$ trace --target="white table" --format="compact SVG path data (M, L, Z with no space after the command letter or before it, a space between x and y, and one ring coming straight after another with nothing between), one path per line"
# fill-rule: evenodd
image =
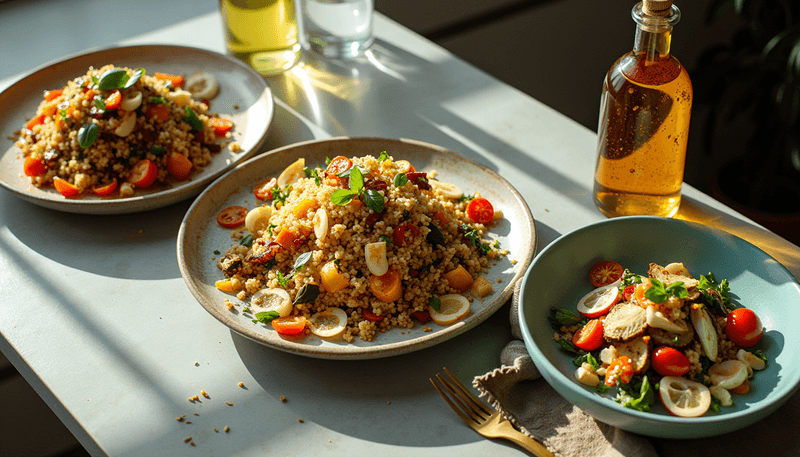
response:
M43 209L0 191L0 344L2 351L91 454L121 456L168 455L260 455L279 451L286 455L524 455L516 446L484 439L465 426L432 388L427 378L446 366L465 383L497 366L500 349L509 341L508 304L478 328L433 348L393 358L353 362L309 359L262 347L229 331L198 305L181 278L175 255L176 234L190 201L145 213L108 217L74 215ZM277 103L275 122L263 151L299 141L340 135L402 137L438 144L495 169L521 192L536 219L540 249L565 232L604 218L591 201L596 134L482 72L378 13L376 20L377 40L367 58L345 63L325 62L306 54L302 64L283 76L269 78ZM189 45L224 53L221 23L214 1L206 0L182 16L179 0L140 2L41 1L9 3L0 18L0 91L15 81L22 72L64 55L113 44L159 43ZM678 216L722 228L761 246L800 278L800 249L754 225L695 189L684 186L685 201ZM47 23L54 8L59 15L51 34L31 33L29 24ZM99 30L103 17L124 17L118 26ZM194 405L186 400L203 389L212 397ZM80 20L86 25L63 31L64 25ZM175 421L183 413L192 424ZM183 442L191 435L196 447Z

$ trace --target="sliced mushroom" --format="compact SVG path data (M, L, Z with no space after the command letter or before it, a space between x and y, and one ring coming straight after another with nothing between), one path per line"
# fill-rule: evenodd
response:
M631 341L624 343L619 343L615 345L618 354L627 356L630 358L632 367L634 370L635 374L640 374L646 371L650 365L650 360L649 356L650 352L650 338L644 337L639 337Z
M706 356L713 362L717 362L718 348L718 338L715 326L708 312L706 311L704 306L696 305L692 305L690 315L692 322Z
M609 341L622 342L631 340L644 334L647 328L646 313L644 309L630 302L624 302L616 305L611 309L603 322L604 334L604 338Z
M650 263L648 273L649 277L657 279L666 285L669 285L676 282L683 282L685 287L688 289L696 288L700 281L689 276L685 276L671 273L665 268L654 263Z

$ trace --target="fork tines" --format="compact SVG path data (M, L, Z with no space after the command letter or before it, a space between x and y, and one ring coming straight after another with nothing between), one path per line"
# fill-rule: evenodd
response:
M437 373L436 377L449 393L449 395L431 378L431 382L440 394L451 407L462 419L469 424L480 424L488 419L492 415L493 411L470 392L444 367L444 371L450 379L450 381Z

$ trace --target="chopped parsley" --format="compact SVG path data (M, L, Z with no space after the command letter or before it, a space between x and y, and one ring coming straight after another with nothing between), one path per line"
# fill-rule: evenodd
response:
M662 303L668 300L670 296L673 296L680 299L686 298L688 294L688 291L683 282L679 281L673 283L665 287L662 282L654 278L649 278L651 285L645 292L645 297L655 303Z
M465 194L458 198L458 201L463 202L468 202L476 198L476 195L472 194L472 195Z
M243 237L242 238L239 242L240 245L248 247L252 246L253 242L253 236L250 234L248 234Z
M654 389L645 375L640 382L638 378L634 378L635 382L628 384L620 383L619 386L620 389L615 400L624 407L644 412L649 412L650 408L654 404L655 396Z
M199 119L194 111L188 106L186 106L184 112L185 110L185 116L184 121L191 126L193 130L198 131L204 131L204 123Z
M378 162L382 162L388 159L389 157L388 153L386 151L382 151L379 156L378 158Z
M477 247L480 254L485 255L492 250L492 246L488 243L482 241L481 237L477 230L477 229L472 228L466 224L462 224L460 228L464 236L469 240L472 245Z

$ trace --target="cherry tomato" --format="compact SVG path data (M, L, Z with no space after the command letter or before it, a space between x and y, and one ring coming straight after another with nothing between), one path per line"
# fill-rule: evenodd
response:
M331 160L331 161L326 169L326 173L329 175L337 175L345 171L349 170L352 166L352 160L344 156L338 156Z
M657 347L652 353L652 367L658 373L663 376L681 376L687 373L690 369L690 362L686 356L680 351L674 348L668 347Z
M209 117L208 120L208 126L214 130L214 135L221 138L224 137L226 133L230 132L233 128L233 122L229 119L224 119L220 117Z
M634 285L629 285L624 288L622 296L623 300L627 302L631 300L634 294L636 286Z
M586 351L592 351L598 349L603 343L603 327L601 319L593 319L588 322L574 334L572 341L575 346Z
M127 181L137 187L141 187L143 188L152 186L158 176L158 166L148 159L142 159L134 165L128 177Z
M494 217L494 210L492 204L485 198L478 197L470 201L467 207L467 214L470 219L477 223L483 224L485 225L490 223Z
M273 197L271 190L277 187L277 182L276 178L270 178L262 181L255 185L253 191L257 199L262 200L271 200Z
M55 177L53 181L55 189L65 197L71 197L80 194L80 189L67 181L59 177Z
M46 169L46 166L42 160L36 157L32 156L26 157L24 162L23 169L25 175L31 177L39 176L45 173Z
M241 206L231 206L220 211L216 218L219 225L226 228L234 228L239 226L244 223L247 215L247 209Z
M369 308L365 308L363 309L362 310L362 317L367 320L373 322L381 322L384 318L384 316L380 316L373 313Z
M612 261L602 261L593 266L590 271L590 281L595 287L599 287L611 284L615 282L621 278L623 273L623 268L619 263Z
M426 311L415 311L411 313L414 318L421 324L424 324L431 320L430 312Z
M605 384L609 386L613 386L617 384L617 382L626 384L629 383L633 376L634 372L630 358L628 356L622 355L613 360L611 364L607 368L605 379Z
M167 159L167 168L169 173L177 180L185 180L191 173L193 165L191 161L185 155L178 153L171 153Z
M750 347L759 342L763 335L763 326L757 315L751 310L747 308L738 308L728 314L725 330L729 339L740 347Z
M413 236L419 235L420 231L416 226L409 224L404 224L394 229L393 237L393 241L395 245L399 246L403 246L404 244L405 235L406 231L410 231Z
M279 334L286 335L298 335L303 332L306 326L306 318L303 316L288 316L284 317L280 317L272 320L271 323L273 327Z
M117 89L112 91L112 92L105 101L105 108L110 110L111 109L115 109L119 108L121 104L122 98L121 92Z
M97 187L99 186L94 186L92 189L95 194L99 196L106 196L112 194L116 190L118 183L115 177L112 182L103 186Z

